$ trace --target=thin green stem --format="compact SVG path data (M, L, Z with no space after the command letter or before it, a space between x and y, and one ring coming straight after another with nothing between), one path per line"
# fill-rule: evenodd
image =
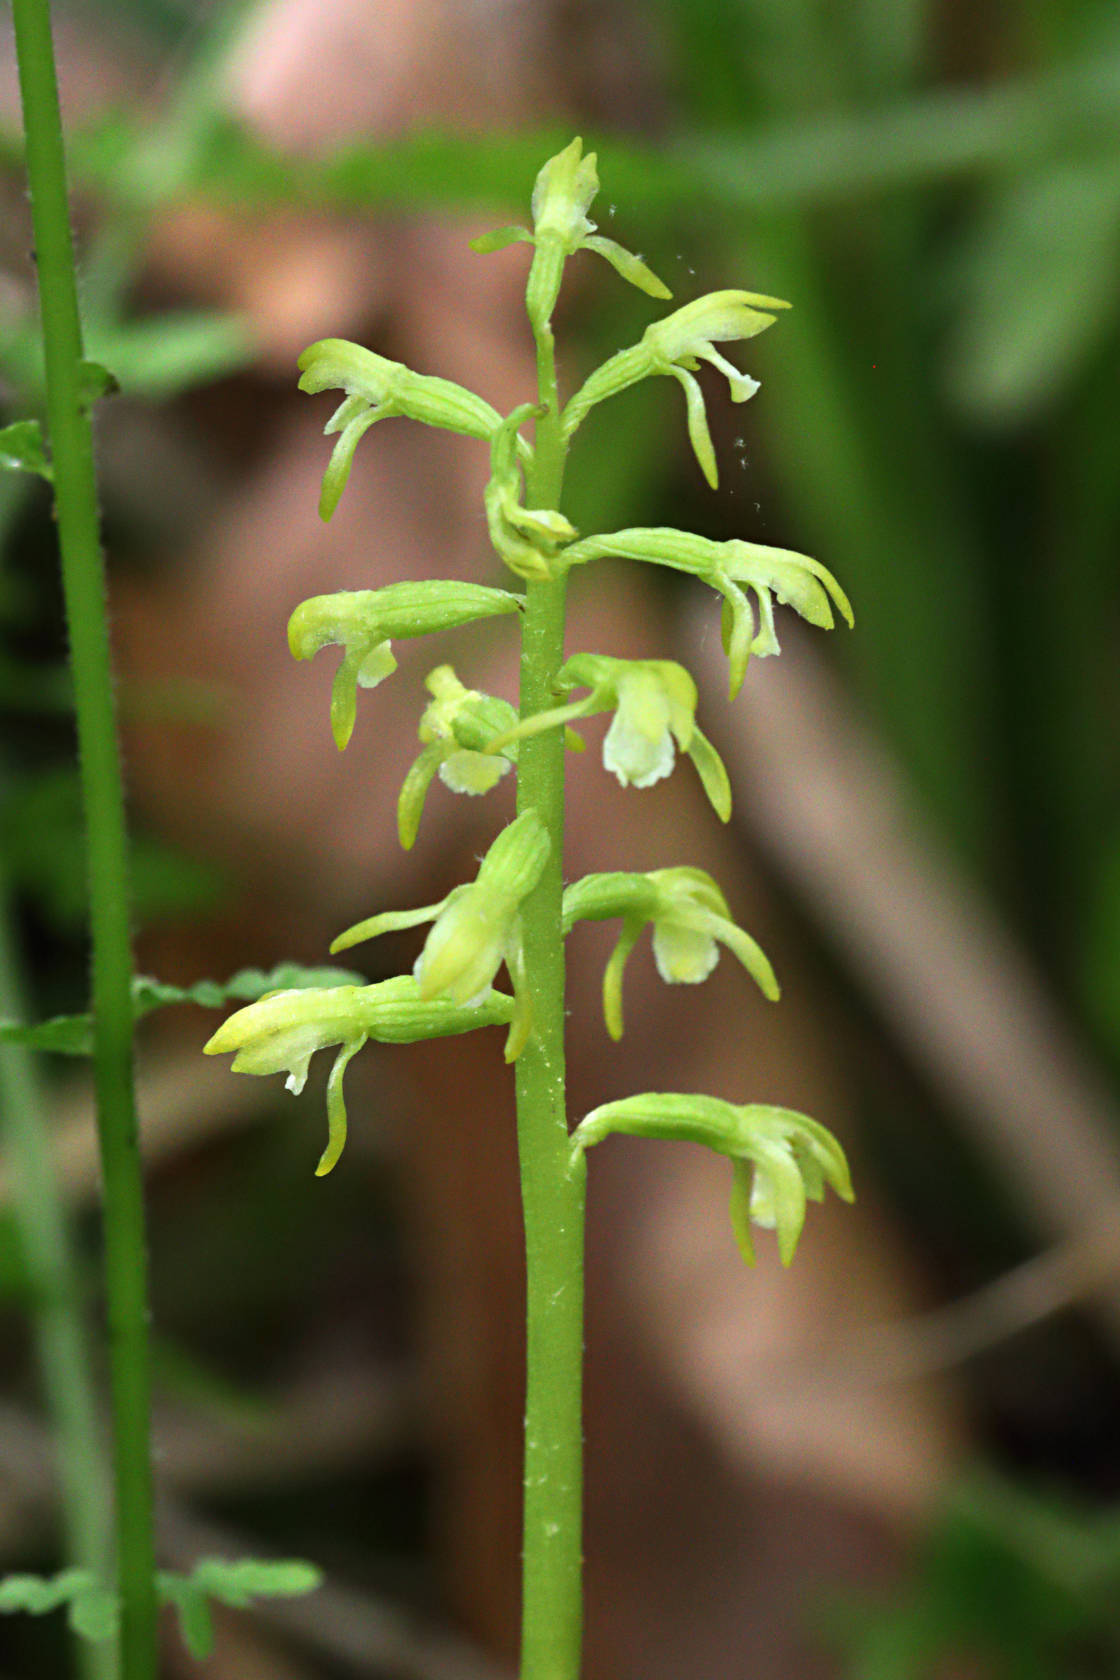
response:
M43 1388L55 1442L67 1562L104 1577L109 1559L108 1478L83 1320L77 1265L50 1156L46 1104L33 1053L17 1043L0 1046L0 1138L12 1175L12 1202L31 1291L33 1321ZM26 996L12 935L10 895L0 874L0 1014L24 1019ZM115 1646L78 1639L76 1656L84 1680L110 1680L116 1670Z
M559 726L519 743L518 811L534 809L548 829L552 847L541 881L522 906L526 966L533 1010L533 1033L516 1066L518 1133L527 1264L527 1343L521 1680L576 1680L580 1666L582 1622L582 1416L584 1173L570 1166L564 1068L564 952L561 927L564 815L564 734ZM525 719L555 706L555 680L564 656L565 578L528 582L523 626L520 716ZM558 507L566 452L560 430L552 332L546 327L537 342L540 400L545 412L538 422L528 501L535 507Z
M45 353L47 410L76 711L89 866L92 958L92 1002L95 1024L94 1069L104 1193L106 1289L113 1412L118 1568L121 1609L121 1671L123 1680L154 1680L156 1669L156 1601L150 1453L150 1385L147 1322L147 1270L142 1181L132 1070L131 967L124 804L118 751L90 419L81 386L82 347L48 0L13 0Z

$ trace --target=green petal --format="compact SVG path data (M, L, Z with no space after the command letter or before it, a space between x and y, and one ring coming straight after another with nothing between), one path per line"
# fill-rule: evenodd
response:
M605 258L621 277L651 297L663 300L670 299L672 294L668 287L655 275L641 259L613 240L597 235L588 235L582 241L583 248L591 250Z
M746 595L723 574L716 574L712 580L724 597L721 615L721 634L724 648L729 660L729 699L735 699L744 681L755 632L754 618Z
M366 919L340 934L332 943L330 950L335 953L385 933L404 930L434 920L444 910L452 895L442 901L410 911L385 912Z
M503 249L516 242L526 242L533 243L533 235L524 227L517 225L508 225L493 231L477 236L469 241L469 247L475 254L490 254Z
M780 990L771 963L756 941L732 920L714 917L711 924L712 935L723 943L738 959L757 984L767 999L775 1003L780 998Z
M603 987L603 1007L605 1023L609 1034L617 1043L623 1034L622 981L626 963L645 925L645 916L629 917L624 919L621 935L604 970Z
M742 1257L747 1264L753 1267L755 1260L751 1223L751 1201L753 1185L753 1169L750 1163L735 1159L732 1163L732 1185L729 1208L730 1217L735 1239Z
M329 521L335 510L348 480L357 444L368 429L377 421L390 412L390 405L368 409L364 414L350 422L342 432L335 446L323 477L318 512L323 521Z
M707 797L720 820L726 823L730 819L732 804L731 787L727 771L718 752L698 727L694 727L690 742L686 750L696 769Z
M403 849L410 850L415 843L429 787L441 760L443 749L438 743L425 748L410 768L402 785L397 808L398 836Z
M347 1118L343 1090L343 1076L348 1063L365 1042L364 1036L344 1045L335 1059L327 1085L328 1143L315 1169L316 1176L323 1176L330 1172L341 1155L347 1137Z
M690 373L674 366L672 372L684 389L686 397L688 431L694 453L708 483L713 490L718 489L718 472L713 445L708 427L703 393L697 381Z

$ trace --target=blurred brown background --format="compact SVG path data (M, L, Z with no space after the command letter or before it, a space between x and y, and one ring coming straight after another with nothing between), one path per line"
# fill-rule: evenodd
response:
M434 785L415 852L396 848L394 812L431 666L450 658L467 684L514 697L516 674L504 625L409 645L339 756L327 728L331 655L294 667L284 626L305 595L417 576L496 578L481 511L485 449L398 421L370 433L332 524L316 517L328 403L295 392L294 358L315 337L342 336L477 389L504 412L533 392L521 248L477 259L471 234L525 216L535 168L575 131L600 154L599 221L663 274L678 299L735 284L791 299L791 315L733 357L764 383L746 410L709 388L723 482L710 496L688 452L676 389L650 384L589 419L571 459L569 514L582 531L662 522L805 549L832 567L854 599L857 630L814 639L783 623L783 659L755 664L731 709L710 599L610 563L575 589L569 648L685 659L701 683L700 721L728 758L737 808L720 833L688 765L649 792L617 789L592 749L572 763L568 872L692 863L712 870L784 982L774 1010L725 962L704 988L665 991L644 951L628 973L626 1038L612 1046L599 1016L603 929L571 941L571 1113L637 1088L698 1089L803 1108L837 1131L852 1156L858 1204L813 1208L794 1268L742 1268L726 1221L727 1165L688 1148L613 1142L591 1160L588 1348L588 1677L1086 1676L1117 1671L1111 1500L1117 1495L1116 1071L1120 1056L1120 766L1116 284L1120 226L1120 33L1113 8L1087 0L957 8L900 0L697 0L533 6L513 0L265 0L250 8L127 0L57 11L90 347L122 380L98 430L136 856L139 967L178 984L284 958L318 964L338 930L378 909L431 901L472 870L510 800L462 801ZM225 1544L315 1557L331 1585L295 1610L223 1626L208 1676L510 1674L516 1639L522 1277L510 1082L489 1034L410 1051L368 1046L349 1072L351 1143L332 1177L311 1177L323 1141L322 1072L299 1099L200 1059L213 1016L184 1008L149 1022L141 1046L168 1559ZM47 496L4 476L5 905L23 952L32 1015L81 1006L81 873ZM49 1564L54 1535L17 1241L5 1225L1 1536L10 1568ZM11 49L4 43L0 397L14 419L36 402L33 294ZM562 315L566 388L651 319L650 304L577 258ZM96 1176L84 1087L63 1064L49 1069L61 1173L94 1273ZM4 1674L66 1673L61 1637L15 1620L0 1630ZM407 935L362 949L372 979L412 963L418 941ZM166 1674L192 1667L169 1634Z

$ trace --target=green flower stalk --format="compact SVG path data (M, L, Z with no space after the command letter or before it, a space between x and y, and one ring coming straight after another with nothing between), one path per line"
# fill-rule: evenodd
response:
M303 390L343 389L345 399L326 427L339 437L325 475L320 511L329 518L344 487L360 436L381 417L400 414L486 442L491 454L483 511L496 560L524 582L524 593L423 580L307 602L292 615L290 641L297 659L332 643L344 649L330 708L335 741L344 747L354 724L357 687L372 687L394 668L391 640L499 615L518 625L521 641L519 706L469 687L447 664L430 671L419 733L422 751L405 778L396 813L402 846L414 844L427 792L437 775L451 791L482 796L515 770L518 813L490 845L475 878L429 906L368 916L339 937L330 949L429 924L413 973L377 986L280 993L237 1013L206 1048L234 1052L237 1072L285 1074L297 1091L317 1050L338 1047L327 1091L329 1142L317 1171L335 1164L345 1135L342 1072L367 1038L417 1038L507 1022L506 1060L513 1062L526 1249L527 1341L521 1680L578 1680L581 1642L583 1231L586 1150L615 1131L701 1142L731 1158L733 1230L745 1258L753 1259L751 1225L776 1229L781 1260L791 1260L810 1201L830 1186L848 1200L852 1192L843 1153L821 1125L788 1109L679 1094L650 1093L597 1107L571 1133L565 1094L565 939L579 920L619 919L622 931L604 974L603 1009L609 1034L621 1036L624 965L647 926L660 976L669 984L701 984L727 948L770 1001L779 986L762 948L735 922L717 882L696 867L594 874L563 888L564 757L574 721L609 711L602 764L625 787L646 789L672 774L679 754L689 756L718 818L728 820L732 798L725 765L696 724L697 688L687 669L670 659L628 660L589 651L564 658L566 580L573 567L613 556L684 571L720 592L732 696L742 683L750 654L776 654L775 601L821 627L852 614L842 589L818 561L786 550L645 526L580 537L560 507L569 444L590 408L647 376L675 377L685 392L689 438L708 481L716 483L715 455L696 371L704 361L726 377L733 402L747 401L759 387L715 346L750 338L773 323L783 301L730 289L690 302L650 326L638 344L611 357L560 410L552 319L567 258L590 249L653 299L670 294L639 258L597 233L588 213L599 187L595 158L576 139L541 168L532 196L532 228L507 227L472 243L479 253L523 241L533 246L525 306L537 350L537 393L503 418L473 394L337 340L324 340L301 357ZM513 996L492 990L504 963Z

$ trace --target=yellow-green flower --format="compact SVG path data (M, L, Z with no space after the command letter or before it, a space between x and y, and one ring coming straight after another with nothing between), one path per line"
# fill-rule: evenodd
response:
M729 658L730 694L733 699L742 684L751 652L760 657L780 652L774 625L774 601L791 606L812 625L830 629L834 624L833 602L850 627L853 622L852 608L840 584L819 561L796 552L737 539L720 542L672 528L632 528L585 538L568 546L563 555L568 567L615 555L661 565L699 577L719 591L724 598L723 641ZM757 625L745 590L753 591L759 608Z
M789 308L785 301L740 290L724 290L697 299L649 326L638 344L616 353L597 369L567 404L562 421L565 438L570 439L590 408L648 376L671 375L681 384L686 400L689 435L695 455L712 489L718 488L718 473L701 387L694 376L701 360L717 368L728 380L732 401L739 403L751 398L759 388L758 380L734 367L714 346L719 343L743 340L756 335L775 322L773 310Z
M659 660L629 660L591 654L577 654L564 663L557 676L556 689L560 694L586 686L590 692L584 699L536 715L519 723L493 742L488 751L501 751L522 738L608 710L616 712L603 744L603 765L624 785L647 788L672 773L677 747L692 759L708 797L721 820L728 821L731 808L730 784L724 764L713 746L695 724L697 688L686 668L676 662Z
M537 333L548 325L558 296L565 260L583 248L603 256L625 280L657 299L671 298L671 292L640 259L613 240L600 236L586 213L599 190L595 153L582 154L582 140L578 137L544 164L537 177L532 194L533 231L520 226L508 226L471 241L472 250L482 255L521 240L535 247L526 294L527 313Z
M729 1157L734 1167L730 1210L733 1228L742 1255L749 1265L755 1261L750 1225L776 1230L781 1262L790 1265L804 1224L807 1199L822 1200L826 1183L846 1202L854 1199L847 1162L839 1143L822 1125L799 1112L763 1104L735 1105L714 1097L677 1093L648 1093L596 1107L575 1130L572 1140L574 1157L615 1133L697 1142Z
M402 976L369 986L353 985L283 990L269 995L231 1014L203 1048L206 1054L234 1053L233 1072L265 1076L287 1071L286 1087L297 1095L304 1087L312 1055L323 1048L340 1046L327 1083L328 1144L316 1168L318 1176L330 1171L340 1155L346 1139L347 1120L342 1081L347 1064L368 1039L386 1042L406 1042L463 1032L487 1025L508 1023L513 1016L514 1000L486 988L465 1007L451 1000L424 998L414 976Z
M326 435L340 434L323 479L319 510L322 519L330 520L347 482L357 444L368 429L379 420L395 416L409 417L428 425L488 440L502 418L482 397L446 379L421 374L352 342L332 338L319 341L308 347L297 360L301 373L298 389L313 395L328 389L342 389L346 396L323 428Z
M614 872L588 875L564 890L563 923L565 935L578 920L622 918L622 932L603 975L603 1015L612 1038L620 1039L623 1031L622 982L626 963L645 926L652 925L653 950L658 972L666 983L696 984L705 980L717 964L721 943L734 953L770 1001L777 1001L780 992L772 967L757 942L733 921L724 894L710 875L696 868L682 866L645 873Z
M391 645L392 639L414 637L457 627L481 618L520 611L523 597L498 589L458 581L425 580L391 584L378 590L348 591L310 598L295 609L288 624L290 652L298 660L309 659L324 647L338 644L345 651L331 690L331 728L339 751L347 745L355 725L357 687L372 688L397 668Z

